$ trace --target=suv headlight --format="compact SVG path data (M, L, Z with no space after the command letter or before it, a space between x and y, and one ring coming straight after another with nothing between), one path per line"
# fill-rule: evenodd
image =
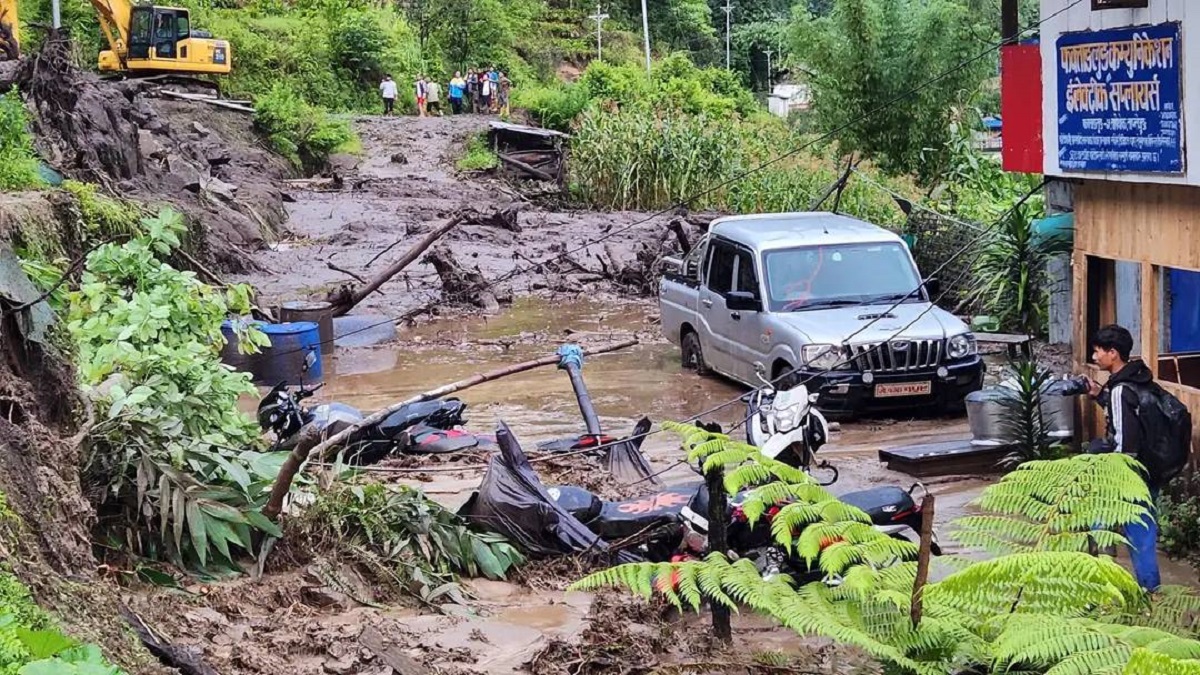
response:
M812 370L831 370L849 368L850 364L844 349L840 346L828 344L813 344L802 347L802 357L806 367Z
M975 337L972 334L968 333L954 336L947 341L947 356L952 360L957 360L969 357L977 354L977 345Z

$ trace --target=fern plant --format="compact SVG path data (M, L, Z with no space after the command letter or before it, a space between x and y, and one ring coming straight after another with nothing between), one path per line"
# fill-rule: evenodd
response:
M1098 455L1081 455L1062 460L1028 462L1006 476L997 484L988 488L975 503L990 514L957 519L955 536L960 542L996 553L1031 551L1086 551L1092 541L1103 547L1128 543L1115 529L1140 520L1147 513L1143 504L1150 502L1149 491L1136 469L1136 461L1127 455L1113 453Z
M762 518L769 504L790 501L773 516L772 528L778 541L830 573L824 581L797 585L787 574L764 578L749 560L730 561L718 552L696 561L623 565L589 575L572 586L580 590L608 586L631 589L645 596L661 594L677 605L698 610L705 601L733 608L746 607L772 617L799 634L820 636L857 646L893 668L921 675L943 675L948 672L1080 674L1194 673L1200 658L1200 643L1194 639L1200 596L1177 589L1167 589L1156 598L1145 595L1130 574L1111 559L1086 554L1089 537L1116 544L1124 539L1094 528L1115 528L1142 517L1146 490L1131 459L1118 455L1084 456L1061 460L1029 462L984 493L977 503L987 514L959 521L960 538L996 549L1002 556L977 563L945 555L935 563L948 568L943 579L923 586L920 619L914 622L913 603L917 564L911 560L912 544L879 537L861 511L831 502L827 492L809 481L789 482L751 449L731 439L692 428L670 427L680 432L690 456L710 466L732 461L731 476L750 464L759 464L761 471L740 473L760 481L742 504L747 517ZM739 479L726 487L744 487Z

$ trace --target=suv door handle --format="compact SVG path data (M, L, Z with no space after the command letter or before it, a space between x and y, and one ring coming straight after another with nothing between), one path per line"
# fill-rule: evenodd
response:
M741 317L741 316L740 312L731 312L730 316L731 316L732 319L736 321L740 321Z
M708 298L705 298L701 300L701 304L705 307L710 309L713 305L713 300Z

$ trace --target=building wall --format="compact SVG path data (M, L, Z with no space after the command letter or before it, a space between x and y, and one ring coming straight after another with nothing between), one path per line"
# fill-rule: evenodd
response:
M1041 11L1043 22L1040 28L1042 64L1044 170L1045 175L1099 179L1110 181L1200 185L1200 142L1188 143L1189 131L1200 135L1200 81L1188 75L1200 72L1200 0L1150 0L1146 9L1115 9L1092 11L1090 0L1042 0ZM1186 171L1182 174L1126 173L1079 173L1062 171L1059 164L1058 119L1058 56L1056 48L1057 38L1064 33L1099 30L1179 21L1182 50L1182 113Z
M1103 382L1106 375L1089 364L1088 338L1093 327L1125 319L1128 329L1137 330L1138 352L1158 377L1160 373L1160 348L1165 316L1160 298L1161 268L1200 271L1200 187L1084 181L1074 191L1075 223L1075 244L1072 263L1073 269L1074 356L1076 371ZM1159 381L1189 407L1195 419L1200 420L1200 388ZM1085 430L1100 433L1102 420L1095 406L1085 402L1082 408ZM1111 271L1102 273L1095 269L1095 258L1113 262ZM1136 312L1140 321L1130 321L1130 312ZM1195 430L1200 449L1200 424Z

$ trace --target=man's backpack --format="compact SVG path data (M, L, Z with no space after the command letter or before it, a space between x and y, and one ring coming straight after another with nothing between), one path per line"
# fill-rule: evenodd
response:
M1192 438L1192 418L1190 412L1179 400L1156 383L1136 388L1138 396L1138 415L1142 433L1138 459L1146 468L1151 484L1163 486L1180 473L1190 457Z

